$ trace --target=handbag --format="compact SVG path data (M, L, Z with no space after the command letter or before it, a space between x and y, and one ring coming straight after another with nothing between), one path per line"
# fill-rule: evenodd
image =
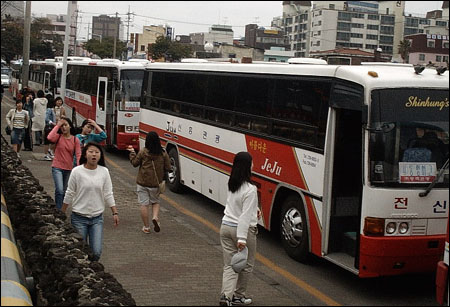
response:
M7 135L11 135L11 131L12 132L10 127L8 124L5 128L5 131Z
M162 180L160 183L156 172L156 171L153 159L152 162L155 174L158 184L159 193L162 194L164 193L166 189L165 180Z

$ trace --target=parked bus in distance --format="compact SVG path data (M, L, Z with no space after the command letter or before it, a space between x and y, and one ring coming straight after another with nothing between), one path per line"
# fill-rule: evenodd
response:
M446 302L448 307L450 304L450 291L448 271L449 269L449 226L450 222L448 220L447 225L447 234L444 253L443 260L438 262L436 276L436 297L439 304L444 305Z
M137 151L139 147L139 113L141 92L144 73L145 63L137 62L129 62L111 59L95 60L72 61L68 62L65 97L64 101L67 115L76 124L81 124L84 119L93 119L107 132L106 146L124 150L131 144Z
M43 61L34 61L30 63L29 68L29 74L28 87L32 89L35 93L39 90L42 90L46 94L50 93L55 97L61 94L61 77L63 64L61 60L60 62L56 59L46 59Z
M262 216L260 224L267 229L279 233L284 248L290 257L306 262L311 254L324 258L364 278L418 272L433 272L443 251L449 208L449 170L443 166L448 159L449 127L449 74L428 69L418 74L412 66L394 65L350 66L274 64L194 63L154 63L146 67L139 125L141 146L149 131L157 131L169 155L175 171L168 176L168 187L176 192L188 187L222 204L226 205L227 185L234 155L241 151L248 151L253 157L254 166L252 179L257 186Z

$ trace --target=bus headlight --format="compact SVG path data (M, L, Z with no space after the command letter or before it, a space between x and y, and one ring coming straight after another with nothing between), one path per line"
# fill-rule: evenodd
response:
M406 234L408 232L409 228L409 226L407 222L401 222L399 225L399 226L398 230L400 234Z
M395 222L389 222L388 224L387 222L386 229L386 233L389 234L393 234L396 230L397 227Z

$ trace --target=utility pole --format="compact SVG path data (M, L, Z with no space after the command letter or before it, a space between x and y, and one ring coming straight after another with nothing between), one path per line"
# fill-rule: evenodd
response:
M118 29L118 14L116 11L116 21L115 19L116 27L116 32L114 36L114 40L113 57L115 60L116 56L116 44L118 33L119 32Z
M127 21L127 36L126 40L127 46L128 47L129 38L129 34L130 18L130 5L128 8L127 18L128 16Z
M76 1L66 1L68 2L67 15L66 21L65 36L64 44L63 59L63 64L61 80L61 96L65 99L66 82L67 70L67 59L69 48L69 41L71 25L72 11L72 5L76 5Z
M23 84L23 88L28 87L29 75L29 68L30 46L30 41L31 19L31 1L26 1L26 9L24 25L24 30L23 53L22 72Z

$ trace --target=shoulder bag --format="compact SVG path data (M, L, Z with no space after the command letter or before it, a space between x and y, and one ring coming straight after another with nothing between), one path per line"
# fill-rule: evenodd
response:
M154 161L152 159L152 162L156 178L158 183L159 189L159 193L162 194L164 193L166 189L165 180L161 180L163 181L159 182L158 176L156 172Z

